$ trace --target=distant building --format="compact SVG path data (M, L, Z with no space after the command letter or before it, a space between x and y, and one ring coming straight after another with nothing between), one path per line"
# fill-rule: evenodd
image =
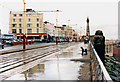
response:
M67 38L68 36L68 32L67 27L69 26L63 25L62 25L64 29L64 37Z
M56 34L58 38L63 38L64 36L64 28L61 26L56 27L55 25L56 31L57 34Z
M72 38L73 34L72 33L72 27L68 27L68 37L71 38Z
M50 36L54 36L55 38L56 34L56 28L53 26L55 25L49 22L45 21L43 26L44 32L45 33L49 34Z
M26 12L25 13L23 12L10 11L9 22L9 34L17 34L18 39L21 35L21 34L30 33L28 36L40 35L40 33L43 33L43 13L38 13L31 9L26 9Z
M78 37L78 33L73 29L72 28L72 27L66 25L62 25L64 30L65 31L61 31L63 32L63 36L66 38L73 39Z

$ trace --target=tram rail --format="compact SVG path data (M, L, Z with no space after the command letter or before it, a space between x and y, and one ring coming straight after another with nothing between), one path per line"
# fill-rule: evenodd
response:
M40 54L34 55L31 57L31 56L24 57L19 59L19 60L13 60L13 61L12 60L8 62L7 63L6 62L0 62L4 64L0 66L0 74L1 74L12 69L16 68L29 63L49 55L48 56L54 53L59 52L61 50L61 48L64 48L64 49L66 48L69 47L69 44L67 46L64 46L64 47L63 46L61 47L61 46L58 46L58 47L55 46L55 47L53 45L52 50L51 49L49 50L49 48L51 48L51 46L45 50L41 52ZM13 54L11 54L12 56ZM21 55L23 55L21 54ZM72 44L73 45L73 44ZM34 50L34 49L33 49ZM17 52L18 53L18 52ZM22 56L21 56L22 57ZM14 59L14 58L13 58ZM25 59L24 59L25 58ZM6 64L5 64L6 63Z

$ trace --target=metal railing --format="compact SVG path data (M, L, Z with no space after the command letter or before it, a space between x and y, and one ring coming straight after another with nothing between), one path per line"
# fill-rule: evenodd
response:
M111 81L112 82L112 80L105 67L98 55L91 42L90 43L89 47L90 45L90 60L91 58L90 65L90 75L91 77L90 76L91 81L99 80L102 81Z

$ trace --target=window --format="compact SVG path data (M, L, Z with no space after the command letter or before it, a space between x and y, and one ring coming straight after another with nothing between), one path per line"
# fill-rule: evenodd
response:
M14 17L16 17L16 14L13 14Z
M16 27L17 24L12 24L12 27Z
M22 33L22 29L19 29L19 33Z
M15 22L15 18L14 17L13 22Z
M28 21L31 22L31 19L29 17Z
M19 14L19 16L22 16L22 14Z
M19 22L21 22L21 18L19 18Z
M26 16L33 16L30 14L26 14Z
M32 27L32 24L27 24L27 27Z
M37 27L37 33L39 33L39 29Z
M39 22L39 18L37 18L37 22Z
M47 37L48 36L44 35L44 39L47 39Z
M16 33L16 29L12 29L12 33Z
M39 24L37 24L37 27L39 27Z
M36 14L39 16L40 16L40 14Z
M32 33L32 29L27 29L27 33Z
M53 34L55 31L56 30L53 30Z
M19 27L22 27L22 24L19 24Z

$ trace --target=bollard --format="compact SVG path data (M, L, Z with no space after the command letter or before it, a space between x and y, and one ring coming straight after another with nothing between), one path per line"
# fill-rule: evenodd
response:
M47 39L47 44L48 42L48 37Z
M4 42L2 42L2 49L4 49Z
M69 37L68 39L68 44L69 42Z
M2 49L4 49L4 45L2 45Z
M27 36L23 35L23 49L26 49L26 37Z
M56 36L56 45L58 45L58 38Z

